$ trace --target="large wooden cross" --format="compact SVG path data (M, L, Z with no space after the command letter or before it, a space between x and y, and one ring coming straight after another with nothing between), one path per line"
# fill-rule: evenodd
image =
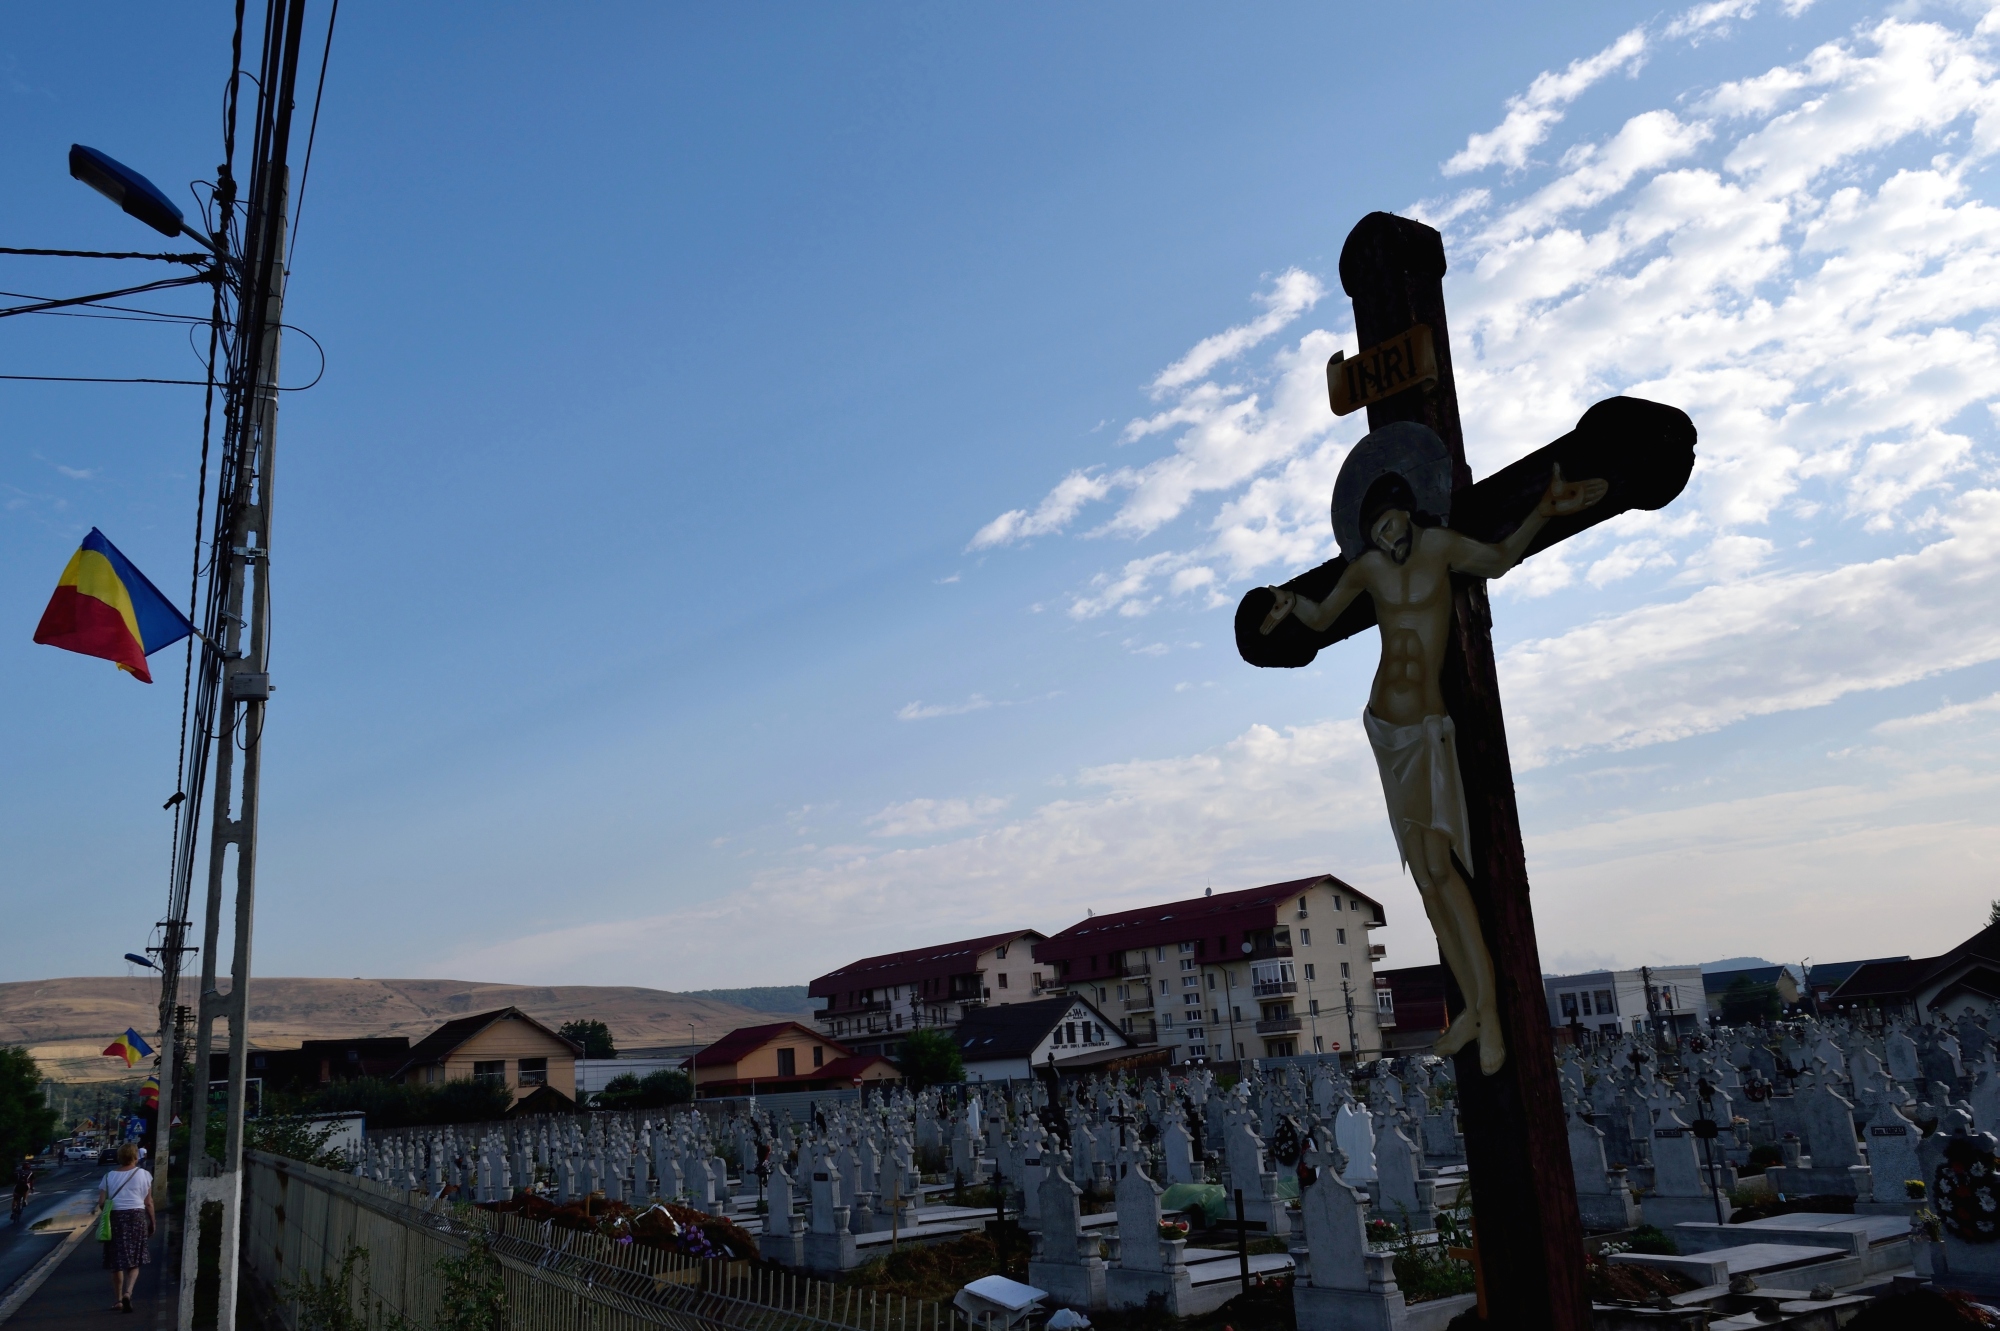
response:
M1438 680L1453 727L1470 837L1470 862L1463 865L1494 974L1494 992L1508 1056L1496 1072L1482 1072L1478 1044L1464 1046L1455 1062L1489 1321L1500 1326L1569 1331L1589 1329L1581 1230L1498 687L1484 579L1453 572L1450 638ZM1594 405L1570 433L1475 484L1465 460L1441 285L1446 266L1440 233L1413 220L1378 212L1363 218L1347 239L1338 265L1364 353L1329 364L1329 388L1337 411L1366 403L1371 431L1404 420L1430 427L1450 451L1450 529L1481 542L1503 542L1543 498L1556 467L1564 477L1605 481L1603 498L1579 512L1551 518L1525 547L1528 555L1631 508L1660 509L1683 490L1693 465L1695 430L1687 415L1671 407L1621 396ZM1235 617L1239 651L1253 666L1300 667L1319 650L1376 624L1375 606L1365 592L1321 631L1289 615L1272 628L1273 590L1259 587L1246 595ZM1282 587L1318 603L1331 595L1349 564L1343 556L1297 576ZM1448 999L1457 1013L1466 1005L1456 982L1447 980Z

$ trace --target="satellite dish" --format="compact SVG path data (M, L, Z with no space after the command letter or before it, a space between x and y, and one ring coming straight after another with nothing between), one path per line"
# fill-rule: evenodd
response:
M1246 954L1253 952L1253 944L1246 940L1241 946L1242 952Z

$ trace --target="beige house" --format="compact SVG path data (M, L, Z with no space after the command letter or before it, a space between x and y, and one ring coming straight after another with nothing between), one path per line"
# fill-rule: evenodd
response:
M907 1033L918 1028L957 1028L968 1013L989 1006L1031 1002L1040 997L1041 974L1032 952L1046 938L1035 930L1011 931L859 959L812 980L807 991L816 1004L815 1021L823 1037L842 1042L855 1052L897 1057Z
M799 1023L782 1022L736 1029L692 1056L693 1079L698 1097L854 1088L867 1083L900 1079L901 1074L891 1060L874 1054L859 1053Z
M431 1084L460 1079L507 1086L516 1101L547 1086L567 1096L576 1084L575 1064L582 1051L580 1047L513 1006L448 1022L412 1048L393 1079L409 1083Z
M1042 985L1087 998L1135 1042L1171 1046L1175 1062L1216 1061L1322 1053L1373 1059L1383 1049L1373 971L1384 950L1368 940L1369 931L1386 923L1381 904L1329 874L1240 891L1214 894L1086 919L1036 945L1034 955L1047 973Z

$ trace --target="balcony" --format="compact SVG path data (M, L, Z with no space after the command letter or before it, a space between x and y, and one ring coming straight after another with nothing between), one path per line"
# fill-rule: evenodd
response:
M1253 984L1253 997L1260 999L1264 998L1295 994L1298 990L1296 981L1278 980L1280 981L1260 981Z
M1127 961L1120 972L1127 977L1149 977L1152 973L1151 963L1144 960L1134 962Z
M1125 1010L1129 1012L1151 1011L1155 1004L1155 999L1149 988L1134 995L1127 997L1124 1002Z
M1257 939L1251 952L1245 955L1244 960L1253 961L1292 957L1293 953L1289 931L1270 937Z
M1299 1033L1302 1028L1302 1018L1295 1016L1289 1016L1260 1019L1255 1025L1256 1034L1260 1036L1278 1036Z
M891 1009L891 1002L885 999L859 1003L832 1014L838 1016L852 1016L873 1013L888 1013Z

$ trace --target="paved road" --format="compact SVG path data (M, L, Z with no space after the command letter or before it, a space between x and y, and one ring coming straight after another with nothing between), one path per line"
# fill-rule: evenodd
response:
M0 1216L0 1296L56 1244L59 1237L32 1231L34 1223L65 1207L79 1204L93 1191L106 1168L75 1161L38 1176L36 1190L18 1226Z

